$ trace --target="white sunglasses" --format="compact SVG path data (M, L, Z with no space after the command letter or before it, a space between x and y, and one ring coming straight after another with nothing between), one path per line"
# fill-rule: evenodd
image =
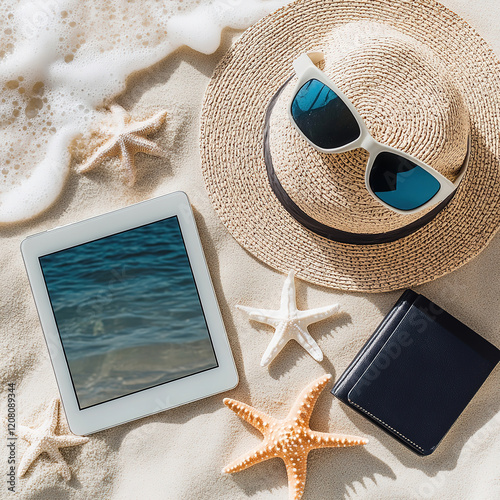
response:
M370 154L365 174L366 188L374 198L392 211L402 214L416 213L445 200L456 190L466 171L470 153L470 135L466 156L457 179L453 182L428 165L398 149L382 144L372 137L359 113L342 91L315 65L325 58L321 52L310 52L299 57L293 64L298 80L288 109L290 120L303 138L318 151L325 153L340 153L359 148L365 149Z

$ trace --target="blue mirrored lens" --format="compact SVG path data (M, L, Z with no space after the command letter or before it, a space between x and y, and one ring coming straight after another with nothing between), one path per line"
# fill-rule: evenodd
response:
M294 121L305 136L314 144L324 149L334 149L351 143L360 136L360 128L354 116L342 100L327 86L317 80L312 79L302 86L293 100L291 110Z
M369 178L369 185L376 196L381 200L392 207L404 211L413 210L423 205L432 199L438 192L440 188L440 183L434 176L416 164L396 154L388 152L382 152L377 155L371 170Z

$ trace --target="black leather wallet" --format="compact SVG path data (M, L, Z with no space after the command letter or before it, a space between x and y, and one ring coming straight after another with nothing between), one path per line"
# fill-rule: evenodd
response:
M333 387L332 394L363 415L414 451L422 455L431 454L473 397L500 359L500 351L489 342L425 297L407 289Z

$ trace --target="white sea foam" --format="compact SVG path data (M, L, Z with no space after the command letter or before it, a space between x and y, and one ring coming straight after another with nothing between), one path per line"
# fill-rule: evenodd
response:
M0 4L0 147L1 154L0 199L0 223L8 223L31 218L50 206L62 191L69 169L68 146L77 134L85 132L98 115L97 109L104 101L124 90L127 75L157 63L183 44L205 54L213 53L220 44L221 31L225 27L243 29L290 0L158 0L145 2L141 0L3 0Z

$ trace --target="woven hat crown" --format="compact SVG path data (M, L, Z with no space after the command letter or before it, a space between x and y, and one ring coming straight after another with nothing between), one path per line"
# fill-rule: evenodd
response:
M205 94L200 133L202 170L209 197L224 225L245 249L271 267L284 272L295 270L297 277L323 286L368 292L389 291L429 282L465 264L482 251L500 227L500 60L478 33L461 18L434 0L296 0L257 23L242 35L218 65ZM288 108L294 88L292 61L308 50L325 53L324 71L358 109L374 139L412 155L453 181L466 157L470 136L470 154L467 169L452 200L424 225L403 237L383 243L366 244L346 243L318 234L295 217L300 211L289 212L286 205L289 197L311 218L342 231L364 233L383 233L408 225L425 214L402 215L390 211L369 194L364 181L368 153L361 149L339 154L322 154L308 144L289 121ZM286 196L277 196L276 176L280 182L279 192Z
M319 66L347 96L358 110L373 137L380 142L399 149L426 163L453 181L459 172L467 152L467 141L470 131L469 115L461 94L445 66L427 46L387 25L371 22L353 22L334 28L315 49L325 53L325 61ZM270 123L270 145L275 171L283 187L295 203L311 217L326 225L350 232L378 233L404 226L423 214L403 215L392 212L373 199L366 189L364 177L369 154L361 149L338 154L324 154L317 151L303 140L290 122L287 111L297 79L293 79L279 98L273 111Z

